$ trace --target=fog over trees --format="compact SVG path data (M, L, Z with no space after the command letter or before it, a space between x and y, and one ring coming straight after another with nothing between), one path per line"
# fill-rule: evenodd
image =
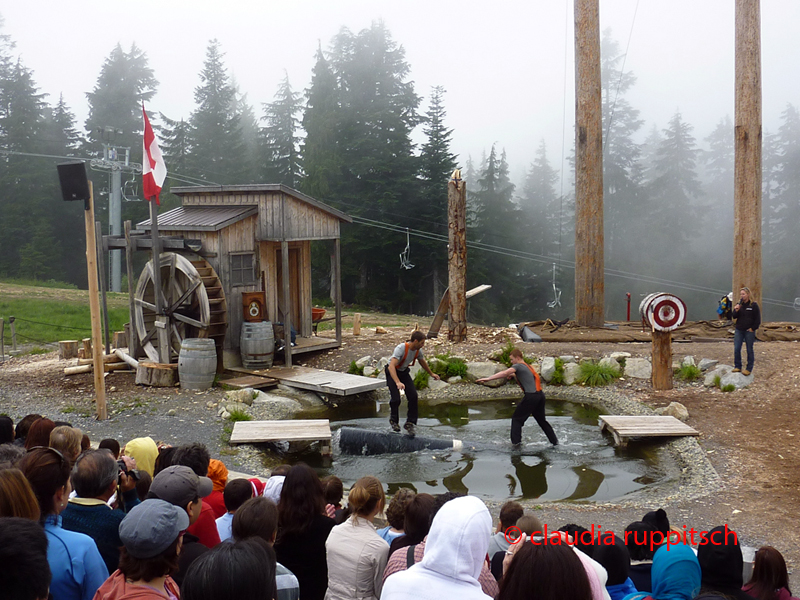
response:
M271 102L253 108L234 79L220 42L210 40L194 93L194 108L186 114L150 113L169 171L161 210L179 205L168 189L174 185L284 183L353 216L355 222L342 228L343 298L348 303L389 311L431 314L447 285L447 179L459 166L468 189L468 287L489 283L493 289L470 300L468 317L473 322L501 324L547 318L574 317L574 191L571 156L554 156L532 132L531 157L508 157L501 139L487 139L482 156L454 156L447 119L447 91L441 87L416 89L403 46L381 21L357 33L345 28L317 51L308 89L296 89L285 74ZM628 97L636 85L636 73L623 71L624 53L611 31L605 31L602 43L606 297L606 318L625 318L625 292L631 292L634 316L641 296L654 291L672 292L686 301L691 319L714 319L718 296L730 291L733 242L733 128L731 115L721 115L710 136L697 140L695 126L684 119L679 106L667 123L646 123ZM110 128L119 131L112 144L131 147L131 160L141 163L142 105L152 98L160 85L145 53L135 45L111 49L86 97L89 117L80 125L57 90L41 90L8 35L1 35L0 52L0 278L64 281L86 287L82 210L61 201L55 166L64 157L97 158ZM800 112L788 99L777 131L764 133L763 172L764 313L768 320L798 320L791 306L800 289ZM321 302L330 296L329 256L323 247L314 251L314 294ZM93 173L99 220L108 223L106 173ZM142 220L148 215L146 202L123 202L123 219ZM510 161L529 164L517 183L508 169ZM133 200L141 177L126 185L126 198ZM485 93L487 115L493 111L491 92Z

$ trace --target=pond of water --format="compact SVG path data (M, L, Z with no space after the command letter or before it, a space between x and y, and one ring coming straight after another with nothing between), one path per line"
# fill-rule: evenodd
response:
M434 494L448 491L466 493L488 500L529 499L603 502L614 500L663 480L665 475L657 460L657 452L650 447L635 445L624 448L615 448L610 438L601 434L598 425L598 411L592 407L559 400L547 400L546 413L561 443L552 448L532 417L523 428L523 443L521 449L514 450L509 442L510 420L516 404L511 400L492 400L480 402L436 404L432 406L421 402L417 436L442 439L458 439L475 446L475 450L424 450L411 453L356 456L342 454L336 444L338 430L345 425L388 434L388 403L349 404L321 413L308 414L308 418L329 418L334 435L334 457L331 465L325 465L315 448L295 454L271 454L264 458L268 464L303 461L317 469L320 476L335 475L342 479L346 490L361 476L373 475L379 478L391 494L401 487ZM401 421L405 413L405 402L401 408Z

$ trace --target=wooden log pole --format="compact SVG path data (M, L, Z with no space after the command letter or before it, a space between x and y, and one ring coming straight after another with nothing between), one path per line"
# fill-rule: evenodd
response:
M90 308L92 331L92 351L94 371L94 379L97 419L104 420L108 419L105 390L105 383L103 373L102 350L102 332L100 320L100 315L96 248L93 189L92 182L88 181L90 195L85 212L86 250Z
M98 271L99 277L98 276L101 298L101 309L103 328L105 347L105 355L111 354L111 346L109 326L109 319L107 305L107 296L106 292L107 288L104 255L104 251L102 239L102 225L100 221L96 221L95 227L97 250Z
M652 385L654 390L669 390L673 388L672 354L671 349L671 332L663 332L654 330L652 334Z
M4 362L5 358L4 347L4 319L0 317L0 362Z
M131 220L126 220L124 226L124 232L126 244L126 269L128 285L129 303L129 319L130 327L125 329L128 334L128 348L131 356L135 358L141 356L141 347L135 325L135 286L133 268L133 259L134 243L131 237Z
M134 358L120 349L116 349L115 354L118 358L133 368L137 369L139 365L139 361Z
M17 350L16 330L15 323L16 318L12 315L9 319L9 323L11 328L12 348L12 352L16 352Z
M454 172L454 178L447 183L448 201L448 279L449 301L448 324L448 340L457 343L466 341L467 335L466 300L466 279L467 257L466 234L466 182L456 178Z
M354 336L360 335L361 331L361 313L354 313L353 332Z
M759 303L763 315L762 292L762 92L761 85L760 0L736 0L735 11L735 114L734 121L735 153L734 176L734 236L732 290L736 303L740 288L747 286L751 291L751 299Z
M282 292L284 304L284 345L285 367L292 367L291 327L292 323L291 314L290 273L289 272L289 252L288 241L281 241L282 279Z
M575 0L576 118L575 164L576 170L575 261L575 313L577 323L582 326L602 327L604 323L604 258L603 199L602 132L599 0Z

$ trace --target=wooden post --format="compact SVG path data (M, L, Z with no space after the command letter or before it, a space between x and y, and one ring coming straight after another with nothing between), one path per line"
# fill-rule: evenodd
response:
M96 237L99 283L101 298L101 308L105 345L105 355L111 354L108 309L107 311L106 278L102 240L102 226L100 221L95 221L95 231Z
M16 336L15 323L15 317L11 315L9 322L11 326L12 348L12 352L16 352L17 350Z
M128 335L128 349L131 356L135 358L139 357L141 348L135 326L135 310L134 287L133 264L133 253L134 249L132 246L133 242L131 238L131 220L126 220L124 226L124 232L126 243L126 268L128 284L129 302L129 321L130 325Z
M671 351L671 332L664 332L653 329L652 336L652 385L654 390L669 390L673 388L672 354Z
M287 240L282 240L281 245L282 273L282 282L284 305L284 341L285 367L292 367L291 332L291 305L289 267L289 249Z
M448 340L457 343L465 341L467 336L466 300L466 279L467 257L466 234L466 182L462 181L456 172L447 185L448 195L448 277L449 301L448 324Z
M0 317L0 362L4 362L5 358L4 349L4 319Z
M100 315L96 248L93 189L92 181L89 181L89 193L88 208L85 213L86 249L90 308L92 331L94 382L95 387L97 419L104 420L108 419L106 402L102 350L102 337L100 319Z
M604 247L603 214L602 129L599 10L599 0L575 0L576 109L576 151L575 280L575 316L579 326L601 327L604 323Z
M762 102L760 48L760 0L736 0L735 17L735 114L734 231L733 274L732 289L735 301L742 286L751 288L752 298L761 307L763 320L762 289L762 124Z
M355 336L360 335L361 325L361 313L355 313L354 315L353 330L353 335Z
M334 290L335 316L336 337L337 343L341 345L342 341L342 301L341 278L341 248L340 239L337 237L334 241Z
M158 225L157 221L158 211L156 201L150 200L151 233L154 295L154 302L156 309L156 317L155 324L157 331L159 346L158 351L160 364L170 364L169 324L168 320L164 315L164 311L166 304L162 288L160 268L160 240L158 232Z
M82 343L84 358L90 358L92 355L92 337L88 338L83 338Z

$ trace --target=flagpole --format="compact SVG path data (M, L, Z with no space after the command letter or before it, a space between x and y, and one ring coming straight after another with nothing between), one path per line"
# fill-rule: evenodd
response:
M167 320L165 317L160 268L160 240L159 236L157 214L158 212L156 202L151 199L150 204L152 252L154 298L155 311L156 315L155 326L157 330L158 340L159 363L170 364L170 359L169 333L167 330Z

